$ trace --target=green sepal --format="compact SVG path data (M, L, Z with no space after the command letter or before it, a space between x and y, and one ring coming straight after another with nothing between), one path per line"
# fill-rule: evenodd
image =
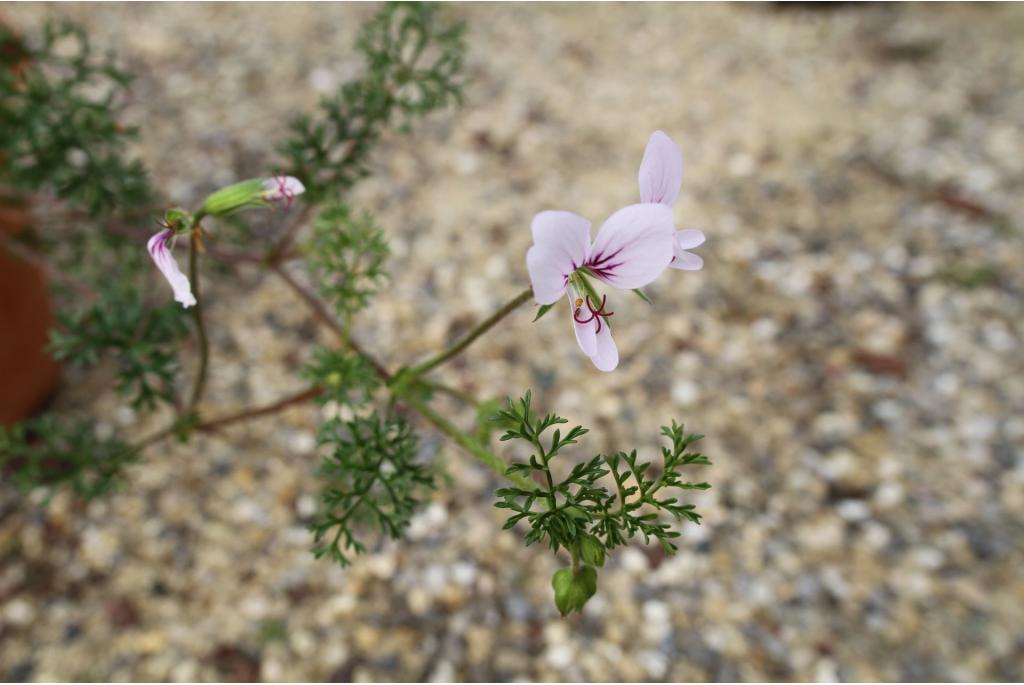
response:
M585 565L576 570L569 568L561 569L555 573L552 579L556 605L563 617L574 611L581 611L586 602L596 593L597 585L597 571L591 566Z
M192 219L189 213L180 207L175 207L165 211L163 220L164 224L176 233L180 233L189 230L192 224Z
M532 322L536 322L538 320L554 307L554 303L548 304L539 306L535 317Z
M582 294L591 298L593 302L600 302L601 299L589 278L597 278L590 269L584 266L579 268L574 274L570 276L570 281L576 288Z
M653 304L652 300L642 290L638 289L634 289L631 291L638 296L644 301L649 304Z

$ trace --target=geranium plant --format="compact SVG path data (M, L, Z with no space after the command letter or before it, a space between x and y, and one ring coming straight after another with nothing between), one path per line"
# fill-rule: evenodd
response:
M49 264L64 312L52 337L52 354L67 364L89 367L106 358L118 368L117 389L137 412L163 412L167 426L149 436L97 436L89 420L69 423L52 413L0 431L0 468L4 481L25 491L69 487L83 497L100 496L126 480L124 468L156 445L252 419L271 420L276 412L300 403L317 402L335 411L319 428L321 507L311 527L311 551L345 566L366 547L371 535L399 538L426 491L436 486L431 469L421 461L418 433L426 423L508 482L496 492L496 506L509 511L506 527L522 529L526 544L543 542L570 562L552 578L555 602L562 614L580 610L597 589L597 570L610 552L636 538L674 553L677 523L701 520L693 505L680 499L684 491L709 487L685 475L709 460L693 448L700 438L673 422L661 429L666 442L657 465L628 450L575 461L564 478L553 467L588 431L552 413L539 414L529 389L499 411L433 379L432 372L458 356L506 317L534 301L537 321L565 296L577 344L601 372L612 372L633 354L615 347L610 319L625 297L647 299L641 289L671 268L699 270L702 259L689 251L705 240L699 230L676 231L672 210L682 179L682 156L676 144L660 130L651 136L640 167L640 202L614 211L593 237L589 221L568 211L539 211L532 222L533 245L525 256L522 292L443 350L396 368L388 367L359 343L358 313L370 305L387 276L388 230L345 198L362 177L382 131L461 102L464 33L431 4L386 4L364 27L355 46L365 59L364 74L322 101L315 112L295 118L263 177L243 180L212 193L193 209L168 205L149 184L141 161L128 159L126 141L133 133L118 122L118 105L131 81L110 58L96 58L81 30L67 24L48 24L40 36L23 40L0 28L0 60L0 175L3 183L52 206L43 228L16 248ZM336 340L335 345L309 349L303 389L269 404L222 413L201 406L211 357L203 285L215 260L266 269L286 284ZM435 393L453 394L488 425L504 431L500 441L524 441L530 454L525 461L511 461L485 437L489 431L465 432L431 403ZM271 239L230 240L255 212L267 212L280 229ZM185 352L187 338L194 339L195 361ZM310 286L295 278L303 263Z

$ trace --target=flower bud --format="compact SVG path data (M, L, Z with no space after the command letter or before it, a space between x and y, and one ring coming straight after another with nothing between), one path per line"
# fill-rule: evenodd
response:
M200 211L201 213L212 216L223 216L246 208L267 207L269 203L265 197L264 179L250 179L218 190L207 197Z
M563 617L574 611L580 611L588 600L596 593L597 585L597 576L596 571L593 567L584 565L577 570L566 568L557 571L552 578L552 584L555 594L555 603Z
M589 534L581 537L578 544L579 556L586 564L596 567L602 567L605 560L605 548L598 538Z

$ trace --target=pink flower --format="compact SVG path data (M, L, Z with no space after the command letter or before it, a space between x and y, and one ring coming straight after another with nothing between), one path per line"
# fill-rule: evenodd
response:
M269 202L286 202L286 206L290 208L296 196L304 193L305 188L302 182L297 178L289 176L276 175L264 180L264 186L263 199Z
M174 233L170 228L166 228L149 239L147 246L149 253L157 267L171 286L174 293L174 299L186 308L196 304L196 300L191 291L191 287L188 279L180 270L171 252L174 242Z
M656 203L671 207L676 201L682 183L683 163L681 151L667 135L659 130L652 134L647 145L639 170L639 180L641 203ZM701 231L690 229L675 232L673 242L673 258L669 265L673 268L684 270L700 270L703 266L703 259L687 250L698 246L705 242L705 236Z
M607 320L613 313L606 310L606 296L598 296L592 278L619 289L636 289L649 284L666 268L673 257L672 217L670 207L656 203L629 205L615 213L603 224L594 242L590 241L590 221L567 211L544 211L535 216L532 225L534 244L527 252L527 264L535 299L540 305L551 305L567 293L577 341L580 347L601 371L611 371L618 366L619 356Z

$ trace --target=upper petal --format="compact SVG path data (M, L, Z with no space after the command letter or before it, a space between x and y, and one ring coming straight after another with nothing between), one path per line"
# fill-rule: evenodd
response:
M666 134L659 130L652 134L647 145L639 170L639 180L641 203L659 203L671 206L676 200L682 183L683 161L680 149Z
M617 368L619 361L619 354L615 343L612 336L610 327L606 320L601 328L600 332L596 332L595 339L596 349L594 354L589 355L595 366L602 371L609 372Z
M706 241L706 237L701 231L693 229L688 229L679 231L674 234L674 242L679 248L684 250L694 248L702 244Z
M585 262L590 250L590 223L587 219L568 211L549 210L538 213L532 221L531 228L534 244L547 248L564 256L567 263L571 263L573 270Z
M685 270L700 270L703 266L703 258L686 250L699 246L705 242L705 237L702 232L692 229L675 232L673 243L673 258L669 266L676 269Z
M590 269L598 278L612 286L623 289L640 288L654 280L671 261L673 253L673 227L671 210L664 204L636 204L620 209L605 222L594 241L587 264Z
M526 262L534 297L537 303L543 305L553 304L565 293L568 282L568 272L564 268L564 261L560 260L557 255L540 246L535 245L529 248L526 257Z
M547 211L536 214L531 228L535 244L527 251L527 266L536 301L541 304L550 304L558 300L565 291L569 275L585 262L590 250L590 222L574 213L560 211Z

